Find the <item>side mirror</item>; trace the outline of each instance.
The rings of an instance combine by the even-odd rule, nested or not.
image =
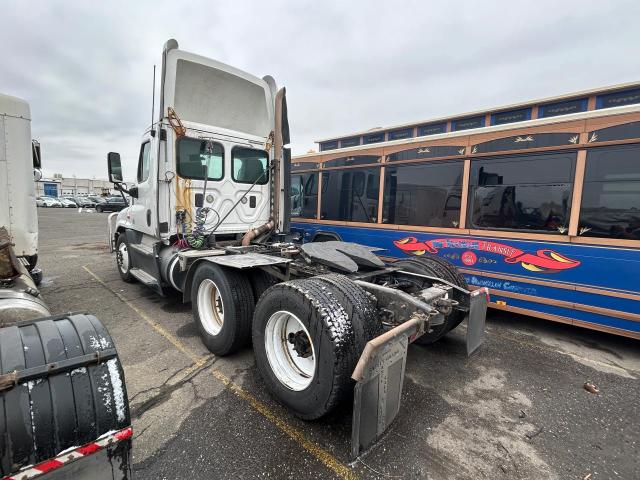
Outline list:
[[[110,182],[115,183],[121,183],[123,179],[121,163],[120,154],[115,152],[108,152],[108,170],[109,178]]]
[[[32,148],[33,168],[36,169],[40,169],[42,164],[41,163],[41,148],[39,142],[36,140],[32,140]]]
[[[138,198],[138,188],[137,186],[133,186],[128,189],[128,191],[129,195],[133,198]]]

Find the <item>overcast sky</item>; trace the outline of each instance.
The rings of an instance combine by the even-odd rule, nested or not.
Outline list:
[[[182,49],[219,60],[260,76],[271,74],[280,85],[286,85],[294,155],[316,147],[315,139],[376,127],[421,120],[640,79],[638,60],[640,56],[640,1],[424,1],[256,1],[116,2],[0,0],[0,92],[25,98],[31,103],[33,136],[42,142],[45,176],[60,172],[67,176],[106,178],[106,152],[115,150],[122,154],[126,178],[133,178],[140,136],[150,122],[153,64],[160,68],[162,48],[167,39],[176,38]]]

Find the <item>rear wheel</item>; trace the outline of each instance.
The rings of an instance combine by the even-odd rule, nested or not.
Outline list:
[[[315,236],[312,241],[317,242],[339,241],[338,237],[332,234],[324,234],[320,233],[316,235]]]
[[[122,280],[128,283],[133,283],[136,279],[130,274],[131,264],[131,260],[126,239],[125,234],[121,233],[118,237],[116,244],[116,259],[119,273]]]
[[[343,275],[333,273],[325,275],[313,277],[310,280],[333,286],[331,293],[337,300],[347,313],[353,327],[356,347],[358,356],[361,354],[365,346],[369,341],[383,333],[383,326],[377,316],[375,299],[370,296],[359,286],[347,277]]]
[[[395,266],[400,266],[406,271],[430,276],[440,278],[461,288],[468,289],[468,285],[462,274],[459,273],[454,265],[442,258],[435,255],[426,254],[423,256],[399,261],[392,264]],[[415,343],[425,345],[432,344],[461,323],[465,316],[464,312],[455,310],[445,318],[445,322],[441,325],[434,326],[431,332],[425,334],[418,338]],[[422,282],[416,279],[418,283]]]
[[[100,213],[103,211],[103,207],[101,205],[97,205],[99,206],[96,206],[96,211]]]
[[[201,338],[206,347],[213,353],[220,356],[231,354],[249,342],[251,331],[251,322],[254,303],[254,299],[250,283],[245,275],[234,270],[224,268],[213,263],[205,262],[198,267],[194,275],[191,291],[191,296],[194,319],[198,326]]]
[[[280,283],[270,288],[262,295],[255,309],[253,325],[253,345],[258,368],[267,387],[275,397],[301,418],[309,420],[319,418],[326,414],[348,395],[352,387],[350,376],[358,359],[353,330],[348,312],[335,300],[337,291],[332,285],[315,280],[308,279]]]
[[[279,282],[277,278],[260,269],[253,269],[248,272],[248,274],[254,296],[255,301],[257,302],[265,291],[272,286]]]

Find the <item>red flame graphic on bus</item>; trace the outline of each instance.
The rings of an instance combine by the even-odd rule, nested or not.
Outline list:
[[[577,267],[581,262],[566,257],[549,249],[541,249],[532,254],[508,245],[494,242],[479,240],[471,240],[455,238],[440,238],[427,241],[418,241],[416,237],[408,237],[394,242],[395,246],[406,253],[419,256],[428,253],[436,254],[439,249],[450,248],[473,250],[502,255],[506,263],[514,264],[519,263],[524,268],[532,272],[553,273]]]

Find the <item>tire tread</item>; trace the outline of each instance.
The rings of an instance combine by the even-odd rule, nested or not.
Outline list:
[[[288,404],[297,416],[306,420],[313,420],[324,416],[350,394],[352,385],[350,377],[357,360],[354,332],[347,312],[338,300],[340,295],[336,288],[328,283],[310,279],[301,279],[276,284],[264,292],[257,304],[254,316],[253,338],[257,365],[263,379],[273,394],[286,404],[286,399],[280,398],[278,391],[282,388],[278,385],[271,385],[271,371],[266,356],[263,360],[263,347],[260,342],[264,335],[260,330],[264,328],[274,301],[282,303],[283,299],[300,298],[309,313],[308,322],[311,335],[315,338],[319,334],[321,343],[326,339],[331,342],[333,355],[331,370],[331,384],[330,391],[322,403],[310,406],[304,411],[295,409],[294,405]],[[318,364],[327,360],[317,357]],[[313,381],[319,384],[319,379]]]
[[[199,266],[193,277],[193,286],[191,290],[191,296],[194,319],[198,325],[204,343],[211,352],[219,356],[227,355],[235,352],[242,347],[248,344],[251,337],[251,328],[253,311],[255,303],[252,289],[248,277],[243,273],[208,262]],[[229,308],[225,306],[223,330],[228,321],[235,324],[235,332],[221,344],[211,345],[211,341],[216,337],[211,336],[211,340],[206,339],[209,335],[200,324],[197,303],[197,295],[200,282],[206,278],[216,280],[217,287],[222,290],[218,283],[224,282],[229,288],[234,308],[234,317],[226,317],[230,312]],[[219,276],[219,279],[214,279],[215,275]],[[223,299],[227,303],[230,299]]]

